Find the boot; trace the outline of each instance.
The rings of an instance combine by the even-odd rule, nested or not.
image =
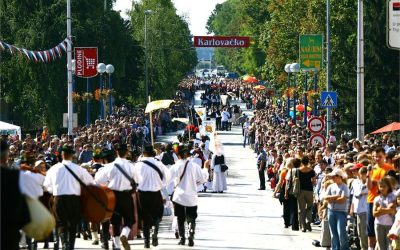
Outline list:
[[[59,236],[56,230],[53,232],[54,242],[54,244],[53,249],[55,250],[59,250],[59,246],[60,240]]]
[[[68,241],[69,246],[69,250],[74,250],[75,242],[76,236],[75,238],[75,233],[70,233],[69,236],[69,243]]]
[[[152,237],[152,244],[154,247],[158,246],[158,237],[159,225],[160,221],[158,220],[156,220],[155,223],[154,229]]]
[[[178,228],[179,234],[181,237],[180,241],[179,241],[178,245],[185,245],[185,239],[186,241],[185,234],[185,224],[183,223],[179,223],[179,220],[178,223]]]
[[[144,226],[143,228],[144,244],[144,248],[150,248],[150,228],[148,226]]]
[[[62,246],[62,250],[69,250],[68,237],[66,233],[59,233],[59,238],[61,242]]]
[[[189,240],[188,245],[189,247],[193,247],[194,245],[194,240],[195,230],[196,224],[197,223],[193,222],[189,224],[189,235],[188,242]]]

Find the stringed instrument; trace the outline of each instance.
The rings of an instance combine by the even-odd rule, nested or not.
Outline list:
[[[102,185],[86,185],[68,166],[64,164],[66,168],[76,180],[80,183],[81,189],[81,200],[82,216],[88,221],[96,224],[108,219],[110,219],[114,211],[116,201],[114,192],[106,186]]]
[[[113,214],[115,206],[116,201],[114,192],[106,186],[102,185],[90,185],[82,186],[81,184],[81,202],[83,217],[88,221],[94,223],[99,223],[104,221],[110,219]]]

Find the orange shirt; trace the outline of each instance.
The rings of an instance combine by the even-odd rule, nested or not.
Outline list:
[[[286,176],[288,171],[286,170],[288,169],[283,169],[281,172],[280,176],[280,180],[282,180],[282,184],[283,186],[286,182]]]
[[[392,165],[388,164],[384,164],[383,167],[379,167],[378,165],[375,165],[375,167],[370,173],[370,177],[371,181],[375,181],[376,182],[375,184],[373,183],[371,188],[368,192],[368,196],[367,201],[369,203],[373,203],[374,199],[378,196],[378,187],[377,182],[378,182],[385,176],[386,172],[394,168]]]

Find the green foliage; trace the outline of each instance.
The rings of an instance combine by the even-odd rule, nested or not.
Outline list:
[[[175,8],[173,4],[170,0],[145,0],[140,2],[136,2],[131,13],[131,19],[135,26],[132,30],[134,38],[139,41],[140,45],[144,48],[144,34],[145,10],[153,10],[152,14],[147,14],[148,59],[149,65],[149,83],[150,95],[153,100],[161,98],[170,97],[175,93],[177,86],[183,77],[196,66],[197,62],[195,49],[192,48],[191,37],[187,22],[184,17],[178,16]],[[140,81],[140,88],[145,90],[145,81]]]

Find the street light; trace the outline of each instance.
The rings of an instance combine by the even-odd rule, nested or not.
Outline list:
[[[109,90],[113,89],[112,88],[112,85],[111,74],[114,73],[114,69],[115,70],[113,65],[109,64],[106,67],[106,72],[109,76]],[[112,113],[112,98],[111,93],[110,91],[109,98],[109,114],[111,117]]]
[[[291,74],[290,68],[291,64],[286,64],[284,68],[285,71],[288,75],[288,91],[290,87],[290,72]],[[290,117],[290,98],[288,94],[287,97],[287,116]]]
[[[103,89],[103,85],[102,81],[103,81],[102,77],[106,70],[106,65],[103,63],[99,63],[97,66],[97,71],[100,75],[99,76],[99,87],[101,92]],[[100,118],[103,119],[104,119],[104,104],[102,99],[100,99]]]
[[[145,76],[146,94],[145,99],[147,104],[149,101],[149,92],[148,75],[148,52],[147,35],[147,15],[149,15],[153,13],[153,11],[151,10],[146,10],[144,11],[145,19],[145,23],[144,27],[145,31],[144,34],[145,52]]]
[[[294,76],[293,87],[296,88],[296,72],[297,74],[300,70],[300,65],[297,63],[292,63],[290,66],[290,72],[293,73]],[[296,112],[296,97],[297,96],[293,95],[293,105],[294,119],[295,125],[297,121]]]

